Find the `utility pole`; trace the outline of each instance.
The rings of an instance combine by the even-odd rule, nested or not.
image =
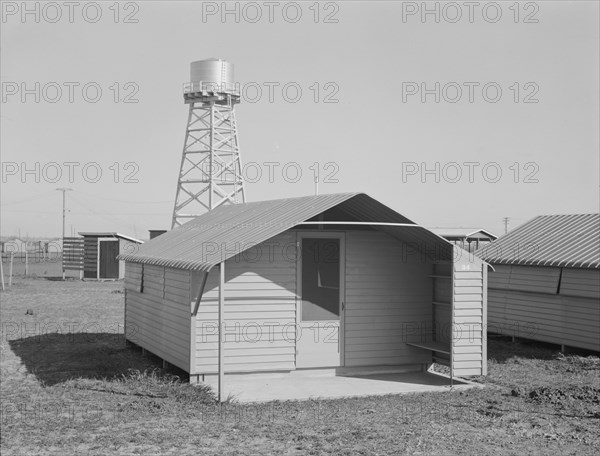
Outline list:
[[[510,218],[508,217],[504,217],[503,220],[505,228],[504,233],[507,234],[508,229],[508,225]]]
[[[66,200],[66,192],[68,191],[72,191],[72,189],[70,188],[59,188],[55,189],[58,191],[62,191],[62,244],[61,249],[64,256],[64,246],[65,230],[66,208],[65,204]],[[62,277],[64,281],[65,278],[65,270],[63,266],[62,273]]]

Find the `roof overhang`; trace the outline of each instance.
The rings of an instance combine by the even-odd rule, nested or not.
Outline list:
[[[78,232],[78,234],[84,237],[112,237],[124,239],[135,243],[142,244],[144,241],[116,232]]]
[[[365,194],[359,193],[343,194],[323,195],[222,206],[143,244],[135,253],[119,255],[119,259],[132,262],[176,268],[208,271],[214,266],[288,230],[306,228],[316,225],[339,225],[341,230],[345,226],[362,225],[384,232],[404,243],[407,252],[416,252],[432,261],[449,261],[453,259],[454,245]],[[316,219],[322,214],[329,214],[329,218]]]

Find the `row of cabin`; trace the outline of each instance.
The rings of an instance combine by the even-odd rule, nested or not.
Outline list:
[[[451,376],[469,377],[487,374],[487,331],[600,351],[600,253],[597,241],[600,230],[599,215],[540,217],[496,241],[481,231],[487,245],[475,255],[421,226],[364,194],[337,194],[222,206],[140,246],[137,252],[119,255],[126,262],[125,287],[125,338],[189,373],[192,380],[205,380],[219,373],[219,360],[225,373],[288,372],[300,369],[335,368],[339,373],[406,371],[428,368],[434,362],[449,365]],[[534,250],[522,250],[527,242],[534,242]]]

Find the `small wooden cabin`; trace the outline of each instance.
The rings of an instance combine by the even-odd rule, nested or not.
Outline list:
[[[486,375],[486,264],[363,193],[314,196],[221,206],[140,246],[138,252],[119,256],[126,261],[125,327],[127,339],[189,373],[192,382],[220,374],[289,371],[300,369],[335,368],[337,373],[407,371],[427,368],[435,361],[450,365],[453,377]]]
[[[495,268],[495,272],[490,273],[489,288],[488,331],[496,333],[596,351],[600,351],[600,214],[584,214],[580,215],[557,215],[539,216],[524,224],[476,253]]]
[[[497,236],[483,229],[471,228],[438,228],[430,230],[456,245],[470,252],[473,252],[483,247],[498,238]]]
[[[78,233],[83,237],[83,279],[121,279],[125,277],[125,262],[117,259],[118,255],[129,253],[135,253],[142,241],[136,239],[116,232],[82,232]]]

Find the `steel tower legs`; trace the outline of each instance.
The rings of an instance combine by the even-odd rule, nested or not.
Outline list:
[[[225,203],[245,203],[245,194],[234,106],[202,102],[191,102],[190,106],[176,195],[172,221],[172,229]]]

